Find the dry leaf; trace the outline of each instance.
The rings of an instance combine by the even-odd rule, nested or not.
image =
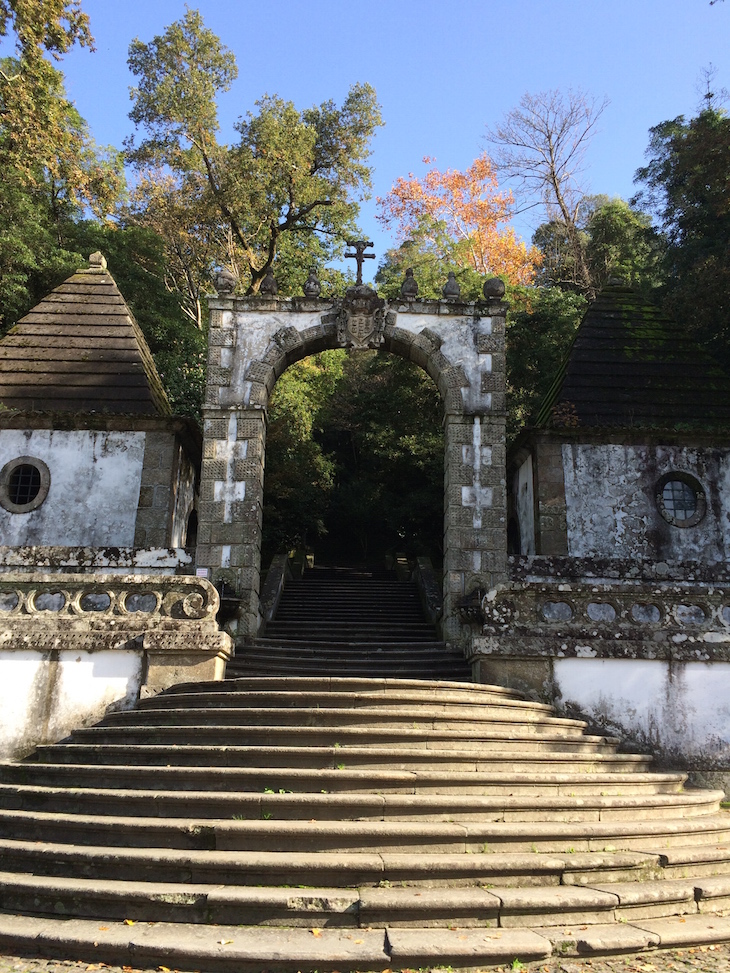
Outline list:
[[[222,939],[218,941],[218,944],[222,945],[226,945],[234,943],[233,942],[233,940],[229,939]]]
[[[310,930],[313,936],[317,937],[321,937],[322,933],[322,930],[318,928],[313,928]]]
[[[355,939],[354,942],[356,944],[361,944],[365,941],[362,939]]]
[[[135,921],[130,919],[124,919],[123,921],[125,925],[126,925],[130,926],[135,924]]]
[[[171,973],[170,969],[164,965],[160,965],[157,969],[162,973]]]

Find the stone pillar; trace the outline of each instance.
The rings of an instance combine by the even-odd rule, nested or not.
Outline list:
[[[475,327],[474,342],[476,353],[475,367],[465,369],[470,384],[463,392],[464,411],[457,413],[447,410],[445,416],[445,450],[444,621],[444,638],[466,643],[472,635],[459,617],[459,603],[479,589],[485,591],[507,580],[506,422],[505,411],[505,358],[504,349],[506,305],[493,300]]]
[[[206,411],[204,426],[204,452],[201,474],[197,564],[209,568],[214,583],[223,580],[242,596],[238,628],[238,634],[256,636],[259,623],[259,589],[261,532],[263,516],[263,486],[266,419],[262,409],[234,408],[224,412]]]

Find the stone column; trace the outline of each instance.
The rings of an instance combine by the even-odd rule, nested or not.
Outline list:
[[[466,642],[471,635],[460,621],[458,607],[461,601],[479,589],[485,591],[507,580],[507,532],[505,416],[505,366],[504,343],[506,306],[499,302],[490,302],[486,313],[476,325],[474,336],[476,355],[475,367],[466,369],[470,384],[463,394],[465,409],[460,414],[447,409],[445,416],[445,442],[444,633],[446,639]]]

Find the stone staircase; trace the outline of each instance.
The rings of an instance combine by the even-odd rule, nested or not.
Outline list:
[[[730,921],[720,914],[730,907],[730,820],[720,807],[721,792],[684,790],[682,773],[651,773],[649,756],[618,752],[617,742],[504,688],[422,680],[269,676],[176,686],[55,745],[40,747],[32,759],[0,766],[0,947],[99,963],[221,971],[395,970],[443,965],[475,968],[560,955],[589,955],[730,940]]]
[[[287,581],[275,617],[267,626],[265,637],[255,639],[239,647],[227,670],[228,678],[246,675],[307,674],[459,680],[471,681],[470,669],[462,654],[438,640],[434,626],[425,620],[416,582],[400,582],[374,577],[367,573],[336,569],[307,571],[301,579]]]

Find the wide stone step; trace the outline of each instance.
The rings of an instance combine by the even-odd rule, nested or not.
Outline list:
[[[48,814],[118,815],[123,807],[125,816],[222,819],[334,821],[340,820],[464,822],[522,822],[543,821],[549,818],[571,822],[650,819],[718,813],[721,792],[698,792],[646,795],[608,795],[604,794],[548,796],[542,794],[477,796],[292,793],[266,788],[261,792],[133,790],[108,787],[59,787],[0,784],[0,821],[7,837],[17,836],[12,824],[14,811]],[[17,819],[19,828],[25,819],[21,814]]]
[[[204,684],[197,682],[176,685],[161,695],[198,692],[203,685],[206,692],[257,691],[275,690],[283,692],[316,691],[321,693],[330,692],[364,693],[368,695],[379,694],[388,699],[394,693],[417,691],[421,698],[440,699],[442,692],[457,696],[461,699],[479,702],[494,699],[515,699],[524,703],[524,695],[504,687],[444,680],[436,680],[422,678],[404,679],[395,679],[354,676],[334,676],[329,673],[326,677],[296,676],[241,676],[234,680]]]
[[[426,672],[430,673],[434,679],[441,679],[471,681],[471,672],[465,665],[457,663],[449,664],[419,664],[415,663],[403,664],[332,662],[327,663],[319,660],[314,656],[294,662],[261,655],[256,657],[228,663],[227,672],[234,678],[241,675],[264,676],[279,675],[283,676],[296,675],[319,677],[325,678],[335,672],[341,675],[369,675],[396,679],[401,678],[405,679],[422,675]]]
[[[362,751],[362,763],[367,769],[336,769],[340,751],[335,749],[239,748],[223,751],[218,748],[125,747],[81,748],[70,746],[62,749],[80,760],[83,752],[98,762],[0,763],[0,780],[7,784],[76,789],[111,787],[148,790],[215,791],[284,791],[314,795],[325,793],[334,801],[338,795],[353,794],[379,801],[389,794],[461,797],[479,799],[483,796],[582,796],[587,795],[624,796],[680,793],[687,775],[675,773],[599,772],[588,775],[577,772],[506,773],[480,770],[473,754],[456,769],[433,770],[434,760],[424,751],[411,752],[411,763],[403,767],[403,751],[397,760],[388,760],[389,750],[380,751],[381,766],[365,762],[365,757],[376,759],[374,750]]]
[[[642,755],[614,753],[607,749],[585,754],[554,750],[531,753],[512,750],[486,749],[480,740],[466,741],[460,735],[450,740],[445,731],[428,737],[417,731],[410,731],[406,742],[402,735],[390,737],[390,731],[363,731],[359,729],[330,731],[301,727],[292,732],[286,728],[268,727],[259,728],[195,727],[154,726],[150,727],[94,727],[78,731],[70,744],[37,747],[37,759],[46,762],[76,763],[80,762],[105,763],[128,762],[137,747],[140,757],[158,753],[161,763],[168,764],[172,758],[179,763],[195,763],[201,758],[210,760],[212,766],[246,762],[250,747],[291,747],[308,745],[318,748],[331,748],[339,751],[335,766],[338,772],[374,764],[367,752],[368,745],[375,745],[379,750],[392,745],[391,762],[379,752],[375,765],[387,766],[394,761],[399,748],[423,747],[423,758],[430,762],[426,752],[430,746],[446,751],[452,743],[455,750],[473,749],[473,766],[479,770],[498,770],[503,773],[546,773],[572,771],[576,773],[595,773],[601,771],[648,770],[652,758]],[[200,747],[207,742],[208,750]]]
[[[244,918],[247,924],[278,925],[296,928],[319,926],[346,928],[372,927],[388,923],[408,927],[459,925],[463,928],[518,928],[562,919],[591,924],[613,920],[630,921],[666,916],[698,914],[702,905],[717,904],[719,888],[727,897],[730,879],[717,879],[614,883],[589,887],[546,885],[522,889],[509,886],[441,888],[321,888],[299,889],[220,887],[203,884],[157,883],[18,874],[0,871],[0,910],[53,915],[69,912],[82,917],[153,922],[228,923]]]
[[[566,852],[545,854],[538,851],[477,853],[415,853],[407,851],[362,852],[352,851],[297,851],[279,852],[228,850],[199,850],[187,848],[120,847],[109,845],[77,845],[0,838],[3,872],[109,880],[206,884],[253,887],[331,885],[336,887],[381,886],[387,883],[426,887],[494,885],[529,887],[636,881],[660,877],[661,868],[657,854],[641,852]]]

